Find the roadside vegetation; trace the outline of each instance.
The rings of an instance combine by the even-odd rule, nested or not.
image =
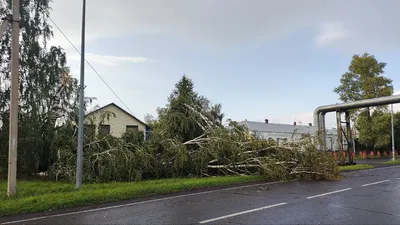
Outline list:
[[[18,196],[9,199],[3,191],[0,196],[0,216],[13,215],[23,213],[52,210],[74,206],[83,206],[91,204],[131,199],[142,197],[169,193],[187,190],[193,190],[210,187],[257,181],[265,179],[261,176],[222,176],[220,177],[196,178],[164,179],[139,182],[121,182],[84,184],[81,190],[77,191],[72,183],[64,182],[38,181],[22,181],[18,182]],[[0,181],[1,190],[5,190],[6,186],[6,181]]]
[[[386,162],[383,164],[390,165],[400,165],[400,159],[395,159],[397,160],[392,161],[394,160],[391,160],[387,162]]]
[[[375,168],[371,165],[365,164],[356,164],[356,165],[340,166],[339,168],[341,172],[348,171],[352,171],[368,169]]]

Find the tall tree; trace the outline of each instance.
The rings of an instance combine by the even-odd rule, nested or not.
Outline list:
[[[191,79],[184,75],[181,80],[175,85],[175,88],[171,94],[168,99],[168,103],[167,107],[163,109],[159,109],[159,120],[163,127],[173,138],[177,138],[181,141],[184,142],[194,138],[202,134],[202,130],[199,123],[198,116],[193,113],[191,109],[197,110],[202,108],[201,101],[198,95],[194,90],[194,85]]]
[[[341,101],[345,102],[362,100],[392,95],[393,91],[392,80],[384,76],[383,76],[386,63],[382,62],[378,62],[374,56],[367,53],[360,55],[353,55],[348,71],[342,75],[339,86],[334,89],[334,92],[338,94]],[[364,109],[352,110],[352,119],[356,122],[360,135],[360,143],[374,148],[380,146],[385,145],[390,140],[386,134],[382,133],[382,127],[380,121],[384,120],[382,112],[387,110],[387,106],[383,106],[379,107],[369,107]],[[375,112],[371,115],[372,110]]]
[[[380,97],[389,96],[393,93],[392,80],[388,78],[383,76],[386,63],[382,62],[378,62],[374,56],[367,53],[360,55],[353,55],[352,60],[347,72],[343,74],[340,81],[340,85],[334,89],[334,92],[338,94],[340,100],[344,102],[355,101]]]
[[[169,97],[167,107],[158,109],[158,126],[162,129],[172,138],[177,138],[179,141],[184,142],[195,138],[203,134],[205,129],[211,126],[220,126],[222,123],[223,116],[221,104],[212,105],[206,97],[197,95],[199,94],[194,89],[194,85],[191,79],[184,75],[175,86],[175,88]]]
[[[21,19],[20,26],[21,30],[20,51],[20,74],[19,97],[19,123],[18,168],[19,172],[33,173],[47,170],[57,154],[54,150],[55,138],[60,120],[73,118],[77,107],[77,80],[71,77],[66,63],[66,56],[62,48],[53,46],[49,47],[47,43],[53,34],[50,26],[47,21],[50,14],[50,0],[21,0]],[[0,117],[4,123],[0,130],[4,140],[8,133],[9,108],[10,78],[10,28],[1,40],[0,54]],[[11,0],[0,0],[0,13],[2,17],[11,11]],[[6,167],[6,159],[0,158],[0,167]],[[0,155],[6,155],[6,147]]]

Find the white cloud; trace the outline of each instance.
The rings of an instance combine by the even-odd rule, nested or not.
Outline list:
[[[319,33],[316,38],[316,43],[318,47],[325,47],[337,42],[341,41],[349,37],[350,35],[349,31],[345,30],[344,26],[342,24],[334,23],[323,23],[325,24],[321,24]]]
[[[90,62],[88,63],[93,63],[100,64],[106,66],[115,66],[122,63],[141,63],[146,62],[149,60],[148,59],[141,57],[124,57],[116,56],[100,55],[89,53],[85,53],[85,58]],[[68,58],[74,60],[80,60],[80,55],[69,55]]]
[[[396,0],[377,1],[354,0],[350,1],[340,0],[305,0],[301,1],[285,0],[254,0],[250,2],[245,0],[195,0],[191,1],[183,0],[87,0],[87,41],[94,40],[101,38],[111,38],[139,34],[155,34],[160,33],[174,35],[193,41],[210,42],[221,44],[239,41],[246,41],[257,38],[275,38],[303,28],[326,26],[333,21],[341,26],[330,26],[324,40],[336,40],[343,37],[343,26],[353,34],[338,46],[348,51],[365,50],[365,48],[388,49],[398,48],[400,41],[400,31],[397,27],[400,20],[400,15],[397,10],[400,6],[400,1]],[[60,0],[51,4],[54,11],[51,16],[75,44],[79,44],[79,39],[81,30],[81,1],[74,1]],[[56,38],[52,42],[67,46],[63,37],[56,33]]]

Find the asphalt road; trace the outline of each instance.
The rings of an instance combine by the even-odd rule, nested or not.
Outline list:
[[[2,224],[400,224],[400,167],[385,167],[370,170],[344,173],[345,178],[340,181],[296,181],[281,183],[259,184],[202,192],[190,193],[147,200],[119,205],[115,204],[111,206],[42,216],[5,218],[8,222]]]

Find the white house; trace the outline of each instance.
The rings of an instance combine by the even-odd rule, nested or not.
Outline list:
[[[265,122],[242,121],[237,124],[242,125],[247,127],[253,134],[257,134],[261,137],[265,139],[272,139],[280,143],[290,140],[294,140],[299,139],[302,134],[309,134],[312,136],[314,136],[317,130],[316,127],[311,124],[307,126],[301,125],[297,125],[295,122],[293,125],[287,124],[278,124],[270,123],[266,119]],[[326,150],[338,151],[339,149],[337,133],[336,129],[326,129]]]
[[[96,133],[109,134],[116,137],[121,137],[126,131],[131,130],[139,131],[144,133],[146,140],[149,131],[149,127],[143,122],[137,118],[114,103],[109,104],[104,106],[87,114],[85,117],[86,128],[92,128]],[[111,113],[116,116],[110,116],[108,120],[106,119],[102,121],[101,115],[106,112]]]

